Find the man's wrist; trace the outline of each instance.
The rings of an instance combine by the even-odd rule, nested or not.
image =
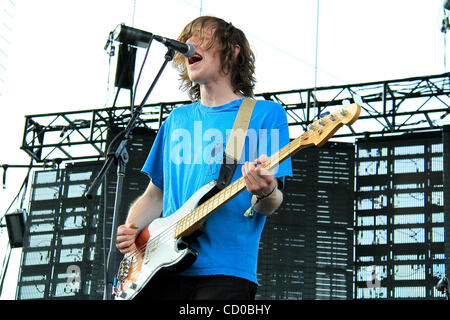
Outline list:
[[[261,196],[256,195],[257,202],[258,201],[260,201],[266,199],[270,197],[274,194],[276,189],[277,189],[277,184],[275,184],[275,186],[273,188],[268,194]]]

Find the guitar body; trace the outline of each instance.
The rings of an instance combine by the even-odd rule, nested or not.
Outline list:
[[[157,218],[146,228],[141,233],[136,240],[135,243],[138,250],[130,254],[126,254],[121,262],[116,278],[117,282],[114,287],[115,300],[129,300],[134,298],[154,277],[158,273],[164,271],[179,271],[184,269],[191,265],[197,257],[197,252],[189,247],[187,242],[182,238],[177,238],[174,226],[196,208],[203,200],[209,196],[216,185],[216,181],[214,180],[206,184],[193,194],[189,200],[179,209],[168,217]]]

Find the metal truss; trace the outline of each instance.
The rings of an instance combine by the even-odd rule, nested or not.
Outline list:
[[[125,128],[133,113],[129,107],[116,107],[114,108],[96,109],[92,110],[34,115],[26,116],[24,134],[21,148],[31,156],[36,162],[56,162],[93,159],[100,159],[105,157],[106,143],[108,131],[111,127]],[[174,108],[188,103],[188,101],[179,101],[181,102],[163,103],[144,106],[136,127],[143,127],[158,130],[162,122]]]
[[[450,112],[450,73],[444,74],[375,82],[265,93],[256,94],[256,98],[270,100],[280,103],[286,110],[292,138],[297,137],[302,131],[306,131],[309,124],[318,119],[324,111],[333,111],[343,105],[355,102],[362,106],[362,111],[358,120],[350,127],[344,127],[337,132],[332,139],[348,138],[352,139],[369,136],[398,134],[414,131],[420,131],[441,128]],[[128,107],[110,108],[26,116],[23,140],[21,148],[37,162],[56,162],[104,158],[107,132],[112,126],[125,127],[132,115],[132,110]],[[163,121],[173,109],[185,104],[190,101],[179,101],[145,105],[137,127],[145,127],[157,130]]]
[[[351,102],[358,103],[362,108],[361,115],[354,125],[346,131],[341,129],[334,137],[343,137],[347,136],[362,137],[369,135],[381,135],[421,130],[437,129],[445,122],[444,118],[450,114],[450,101],[449,97],[450,91],[450,73],[445,74],[377,82],[364,83],[351,85],[325,87],[261,94],[265,99],[275,101],[283,105],[288,115],[288,120],[291,127],[299,126],[304,130],[325,111],[334,111],[333,109]]]

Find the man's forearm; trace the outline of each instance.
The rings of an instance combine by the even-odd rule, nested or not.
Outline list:
[[[139,227],[140,230],[144,228],[154,220],[160,216],[162,211],[162,192],[153,185],[150,185],[147,189],[130,207],[126,221],[126,224],[130,224],[132,223]]]

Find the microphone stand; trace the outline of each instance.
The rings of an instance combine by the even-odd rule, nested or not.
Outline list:
[[[169,61],[172,61],[175,51],[170,47],[165,55],[165,60],[162,65],[152,84],[148,90],[140,105],[132,111],[132,117],[124,130],[115,137],[107,151],[107,158],[102,168],[89,189],[86,194],[86,198],[92,199],[105,176],[110,169],[113,162],[117,165],[117,180],[116,189],[110,245],[107,264],[107,278],[105,281],[104,293],[103,300],[113,300],[113,296],[112,291],[108,291],[108,288],[112,289],[114,285],[114,278],[112,277],[116,271],[111,268],[115,267],[112,265],[117,255],[117,251],[115,247],[115,243],[117,234],[119,210],[120,208],[123,185],[127,163],[129,158],[126,148],[127,143],[131,138],[131,132],[134,129],[141,114],[143,106],[148,98]],[[113,142],[122,139],[115,150],[111,151]]]

